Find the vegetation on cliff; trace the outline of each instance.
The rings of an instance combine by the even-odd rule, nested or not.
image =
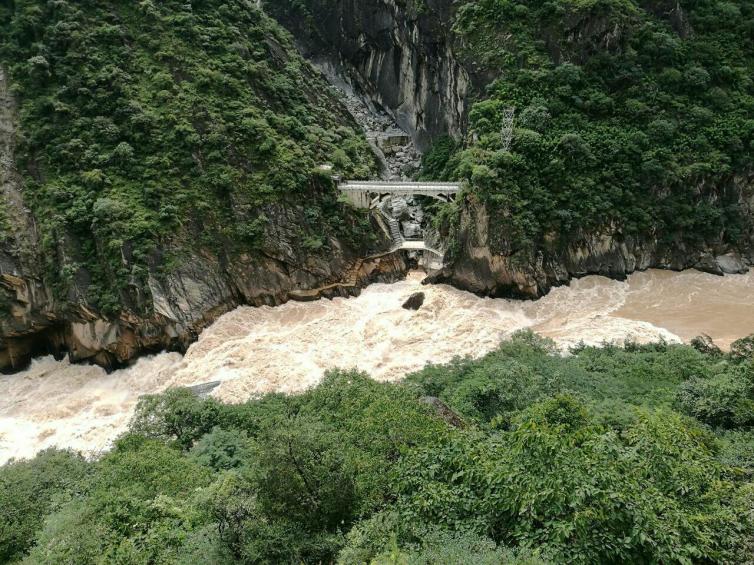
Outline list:
[[[443,142],[425,163],[431,176],[465,178],[488,206],[493,224],[490,233],[494,250],[508,255],[550,248],[573,239],[574,234],[607,231],[620,236],[703,249],[706,243],[746,250],[751,245],[752,221],[741,193],[750,197],[754,138],[754,5],[750,0],[695,0],[687,2],[616,0],[535,2],[528,0],[469,0],[460,2],[454,22],[461,57],[484,76],[496,76],[469,114],[470,143],[445,160],[448,145]],[[501,130],[506,107],[517,108],[511,151],[502,150]]]
[[[331,163],[336,170],[352,176],[366,176],[374,165],[366,141],[325,84],[298,55],[289,36],[249,0],[174,1],[18,0],[0,5],[0,64],[7,69],[18,108],[19,127],[16,151],[19,170],[24,179],[24,198],[39,227],[45,276],[60,298],[71,299],[74,286],[85,294],[74,298],[111,314],[144,291],[149,270],[170,269],[171,255],[190,255],[203,248],[232,260],[235,253],[274,252],[277,242],[266,235],[280,208],[297,209],[298,246],[312,253],[326,252],[330,236],[358,245],[368,238],[369,227],[361,217],[349,217],[327,175],[316,170],[321,163]],[[8,235],[0,213],[0,241]]]
[[[184,388],[142,399],[129,432],[101,459],[88,462],[70,452],[46,451],[33,460],[12,463],[0,469],[0,560],[33,563],[367,563],[744,563],[752,557],[754,528],[754,367],[749,344],[741,341],[730,356],[711,348],[670,345],[580,347],[567,357],[555,354],[552,343],[525,332],[478,361],[460,359],[446,366],[430,366],[399,384],[380,384],[357,372],[333,371],[318,387],[298,396],[271,395],[236,406],[197,398]]]

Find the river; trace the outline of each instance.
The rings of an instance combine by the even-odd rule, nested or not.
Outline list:
[[[754,273],[721,278],[694,271],[678,273],[656,270],[634,274],[624,283],[594,276],[576,280],[533,302],[483,298],[443,285],[421,286],[421,274],[412,272],[405,281],[392,284],[373,284],[358,297],[305,303],[291,302],[279,307],[241,307],[229,313],[205,330],[184,356],[171,352],[143,358],[129,368],[108,374],[98,367],[79,365],[47,358],[36,359],[26,371],[0,378],[0,464],[12,457],[29,457],[48,446],[69,447],[93,455],[108,448],[114,438],[126,428],[140,394],[161,392],[171,386],[224,381],[212,394],[223,401],[238,402],[270,391],[297,392],[316,384],[329,367],[358,367],[380,380],[392,381],[431,362],[443,364],[457,355],[483,355],[516,330],[529,328],[555,340],[564,350],[582,340],[587,343],[657,340],[684,341],[705,332],[724,348],[737,338],[754,333]],[[416,312],[400,307],[407,297],[418,291],[426,292],[425,304]]]

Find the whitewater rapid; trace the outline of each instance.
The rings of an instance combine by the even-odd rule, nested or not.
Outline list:
[[[371,285],[356,298],[287,303],[278,307],[241,307],[225,315],[202,333],[185,355],[167,353],[141,359],[131,367],[108,374],[94,366],[73,365],[47,357],[35,360],[26,371],[0,378],[0,464],[13,457],[31,457],[39,450],[53,445],[79,450],[93,456],[106,449],[126,428],[140,395],[161,392],[172,386],[188,386],[211,381],[223,381],[211,394],[223,401],[238,402],[269,392],[297,392],[317,384],[329,367],[358,368],[383,381],[395,381],[429,363],[444,363],[459,355],[481,356],[495,348],[499,342],[519,329],[529,328],[556,341],[564,350],[577,343],[623,342],[626,338],[642,342],[663,338],[672,343],[706,332],[722,347],[754,331],[754,273],[721,278],[693,271],[680,273],[652,271],[632,275],[626,284],[592,275],[555,289],[537,302],[482,298],[444,285],[421,286],[422,275],[416,272],[400,283]],[[413,292],[425,292],[425,304],[417,311],[404,310],[401,305]]]

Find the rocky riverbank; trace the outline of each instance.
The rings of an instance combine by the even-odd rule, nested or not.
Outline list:
[[[350,258],[341,254],[330,261],[310,259],[304,263],[294,262],[295,258],[269,258],[261,262],[256,259],[230,266],[221,264],[217,257],[197,256],[161,281],[151,277],[149,290],[154,313],[146,318],[127,311],[114,318],[102,316],[84,305],[61,304],[50,299],[51,290],[40,280],[18,271],[16,275],[3,272],[0,276],[0,291],[10,307],[0,315],[0,371],[13,371],[24,367],[34,356],[48,354],[59,356],[66,353],[73,362],[87,361],[111,369],[123,366],[144,353],[163,351],[185,351],[202,330],[223,314],[241,305],[278,305],[306,294],[309,298],[357,295],[360,289],[374,282],[392,282],[403,277],[409,268],[404,258],[396,254],[366,260]]]
[[[654,268],[678,271],[693,269],[717,275],[746,273],[754,263],[754,238],[747,254],[742,254],[721,243],[695,247],[686,246],[679,242],[667,244],[649,236],[642,238],[623,236],[619,229],[569,234],[567,239],[554,238],[542,244],[535,253],[497,251],[505,241],[505,223],[489,216],[486,206],[472,197],[463,204],[455,251],[452,260],[443,270],[432,274],[426,282],[449,284],[481,295],[497,297],[537,298],[546,295],[551,288],[567,284],[573,279],[593,274],[623,281],[630,273]],[[747,196],[750,210],[754,211],[754,193]],[[754,212],[750,220],[754,224]]]

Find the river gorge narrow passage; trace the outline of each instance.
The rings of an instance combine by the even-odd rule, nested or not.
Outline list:
[[[239,402],[270,391],[296,392],[316,384],[329,367],[358,367],[380,380],[396,380],[430,362],[445,363],[458,354],[483,355],[516,330],[528,328],[554,339],[563,349],[582,340],[589,344],[633,338],[643,342],[661,337],[671,341],[685,340],[706,332],[722,347],[754,331],[754,273],[721,278],[694,271],[681,272],[651,271],[631,275],[626,283],[593,276],[573,281],[570,286],[557,288],[541,300],[529,302],[483,298],[443,285],[421,286],[422,273],[413,273],[402,283],[370,285],[358,298],[326,300],[307,303],[290,302],[280,307],[241,307],[225,315],[205,331],[184,357],[171,352],[141,359],[130,368],[107,374],[99,367],[75,365],[49,358],[36,359],[28,370],[0,378],[0,464],[12,457],[29,457],[47,446],[69,447],[92,454],[107,448],[114,438],[126,428],[139,395],[160,392],[171,386],[185,386],[217,380],[224,381],[212,394],[225,402]],[[423,306],[416,312],[401,308],[407,297],[419,290],[427,295]]]

